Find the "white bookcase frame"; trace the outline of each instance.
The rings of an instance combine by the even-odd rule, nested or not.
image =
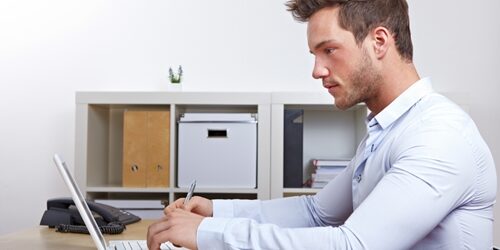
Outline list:
[[[185,92],[76,92],[75,177],[86,196],[90,198],[103,198],[116,197],[138,199],[162,198],[171,202],[178,197],[182,197],[188,191],[184,188],[176,188],[177,125],[178,119],[183,112],[250,112],[258,114],[257,188],[253,189],[208,189],[198,188],[195,193],[217,198],[248,198],[269,199],[270,167],[270,93],[239,93],[225,92],[221,93]],[[121,140],[123,112],[126,108],[138,108],[140,107],[169,109],[171,117],[170,132],[170,185],[166,188],[137,188],[121,187]]]
[[[283,153],[284,110],[288,108],[309,110],[338,111],[334,106],[334,99],[327,92],[254,92],[250,93],[242,92],[76,92],[75,177],[84,194],[89,198],[150,199],[162,199],[170,202],[186,194],[186,188],[176,188],[177,164],[177,122],[181,114],[187,112],[247,112],[256,113],[258,117],[257,178],[257,189],[243,189],[225,188],[221,189],[199,188],[195,193],[212,198],[250,198],[265,199],[304,194],[314,194],[318,189],[304,188],[284,188],[283,183]],[[170,185],[166,188],[130,188],[121,186],[121,174],[123,111],[129,108],[142,108],[153,109],[169,109],[171,117],[170,132]],[[364,121],[367,111],[363,104],[346,111],[354,117],[348,126],[351,135],[353,126],[355,133],[343,140],[352,140],[350,145],[356,145],[365,133]],[[332,129],[347,129],[341,127]]]

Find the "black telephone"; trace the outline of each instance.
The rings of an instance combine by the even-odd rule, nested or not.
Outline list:
[[[56,227],[57,231],[61,232],[65,232],[88,233],[83,221],[72,199],[70,198],[59,198],[57,199],[49,199],[47,202],[47,209],[44,213],[40,222],[40,225],[46,225],[52,228]],[[86,200],[87,203],[102,233],[115,234],[123,232],[125,225],[133,223],[141,220],[141,218],[133,214],[108,205],[107,205]]]

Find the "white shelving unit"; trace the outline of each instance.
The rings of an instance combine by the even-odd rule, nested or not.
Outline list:
[[[109,199],[155,199],[172,201],[187,194],[187,188],[177,188],[177,129],[179,117],[186,112],[204,112],[208,113],[221,112],[256,113],[258,117],[257,181],[257,188],[249,189],[236,189],[232,188],[216,189],[209,189],[197,188],[195,192],[211,198],[249,198],[268,199],[270,192],[269,188],[270,178],[270,93],[237,93],[165,92],[76,92],[76,99],[75,177],[86,196],[90,198]],[[130,108],[168,109],[171,115],[170,134],[170,186],[165,188],[136,188],[122,187],[123,114],[125,110]]]
[[[223,112],[246,113],[256,113],[258,118],[257,129],[257,188],[197,188],[195,193],[210,198],[268,199],[301,194],[314,194],[319,189],[303,188],[288,188],[283,186],[284,160],[283,144],[284,134],[284,110],[289,109],[304,109],[304,173],[307,173],[307,163],[315,152],[327,150],[334,157],[352,157],[358,143],[365,134],[364,120],[366,116],[366,106],[360,105],[346,111],[337,110],[333,104],[333,99],[328,93],[280,92],[269,93],[215,92],[76,92],[75,174],[76,180],[86,196],[92,199],[155,199],[172,201],[187,194],[187,188],[177,188],[177,131],[180,115],[187,112],[218,113]],[[136,188],[122,187],[123,114],[125,110],[131,108],[170,110],[170,186],[163,188]],[[309,147],[310,140],[317,140],[318,135],[327,138],[333,138],[334,143],[318,141],[313,143],[320,148]],[[316,124],[313,129],[306,129],[312,123]]]

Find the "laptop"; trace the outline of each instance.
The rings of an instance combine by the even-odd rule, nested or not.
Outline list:
[[[59,172],[63,178],[66,185],[70,191],[74,202],[95,244],[98,250],[107,250],[130,249],[147,249],[146,240],[111,241],[107,244],[102,233],[101,233],[84,197],[81,192],[74,179],[68,170],[65,162],[60,158],[58,154],[55,154],[53,158]],[[166,242],[161,245],[161,249],[167,250],[174,249],[186,249],[184,248],[176,247],[170,242]]]

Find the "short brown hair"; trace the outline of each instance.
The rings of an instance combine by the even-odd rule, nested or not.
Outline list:
[[[371,30],[376,27],[381,26],[385,27],[391,32],[395,39],[396,47],[402,58],[411,62],[413,57],[413,47],[411,39],[408,10],[408,5],[406,0],[290,0],[285,4],[296,20],[306,23],[313,14],[323,8],[339,6],[339,26],[353,33],[357,43],[361,44]]]

